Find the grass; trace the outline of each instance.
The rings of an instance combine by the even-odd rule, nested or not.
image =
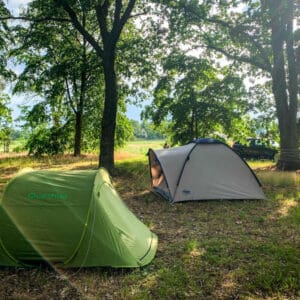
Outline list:
[[[163,146],[165,141],[163,140],[138,140],[129,143],[122,149],[117,150],[116,152],[116,156],[117,158],[121,156],[124,157],[124,155],[127,155],[126,159],[127,158],[144,158],[148,152],[149,148],[155,148],[153,149],[162,148]]]
[[[144,268],[128,270],[121,269],[99,268],[67,270],[7,268],[0,268],[0,299],[179,299],[300,299],[300,173],[285,173],[273,171],[271,162],[249,162],[262,182],[268,200],[261,201],[212,201],[193,203],[180,203],[173,205],[150,193],[149,172],[145,154],[149,145],[141,141],[129,144],[124,151],[117,151],[117,174],[114,178],[114,184],[124,200],[133,212],[158,235],[159,242],[157,255],[153,262]],[[65,169],[97,168],[97,155],[88,155],[77,159],[70,156],[36,159],[25,157],[8,158],[0,160],[0,192],[2,192],[6,182],[22,167]],[[152,147],[161,147],[160,142],[154,141]]]

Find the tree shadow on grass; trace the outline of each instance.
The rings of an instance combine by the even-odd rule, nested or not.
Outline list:
[[[150,295],[154,298],[189,298],[218,299],[244,297],[262,298],[267,297],[283,297],[295,298],[300,297],[300,238],[299,234],[300,226],[299,186],[292,184],[285,185],[289,181],[284,179],[284,183],[277,182],[274,186],[270,185],[265,188],[267,200],[251,201],[202,201],[171,204],[148,191],[137,193],[135,198],[129,198],[128,194],[124,191],[124,199],[136,214],[140,214],[146,224],[150,225],[152,230],[159,236],[159,249],[156,259],[153,263],[155,267],[147,276],[141,276],[131,289],[126,291],[139,299]],[[198,246],[187,254],[186,245],[192,242]],[[145,191],[150,186],[136,186],[134,190]],[[181,281],[176,274],[182,274]],[[186,280],[187,284],[182,285]]]
[[[74,270],[52,271],[42,269],[28,270],[0,269],[0,278],[1,286],[0,298],[8,296],[39,299],[71,297],[119,299],[226,299],[245,298],[285,298],[296,299],[300,297],[300,238],[299,234],[300,214],[299,200],[300,188],[287,180],[263,182],[267,200],[253,201],[204,201],[171,204],[150,192],[150,180],[147,161],[117,163],[117,173],[113,178],[117,190],[129,207],[159,238],[157,256],[148,266],[131,270],[98,268]],[[82,166],[75,166],[70,163],[70,167],[77,169]]]

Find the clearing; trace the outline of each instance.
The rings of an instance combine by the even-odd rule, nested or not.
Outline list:
[[[117,175],[113,178],[116,188],[132,211],[159,236],[158,253],[151,264],[141,269],[118,269],[102,268],[59,270],[44,267],[35,269],[13,268],[0,268],[0,299],[186,299],[300,299],[300,174],[295,172],[285,173],[273,171],[271,162],[250,162],[261,181],[268,199],[264,201],[219,201],[180,203],[172,205],[150,193],[150,181],[146,154],[148,147],[160,147],[163,141],[144,142],[132,142],[123,150],[116,151],[117,165]],[[8,180],[24,167],[60,169],[82,169],[97,168],[97,155],[87,155],[79,158],[66,155],[60,157],[36,159],[25,157],[8,157],[0,159],[0,197]]]

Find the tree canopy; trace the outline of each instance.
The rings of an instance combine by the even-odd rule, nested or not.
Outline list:
[[[300,58],[299,31],[295,26],[300,10],[296,0],[265,0],[255,1],[241,0],[219,1],[174,1],[168,0],[147,2],[142,0],[84,1],[32,0],[19,16],[11,16],[2,2],[1,20],[4,31],[0,33],[2,40],[9,39],[7,32],[14,32],[13,38],[18,44],[10,54],[25,66],[15,87],[15,92],[35,92],[40,98],[37,105],[45,104],[48,119],[43,130],[53,130],[63,135],[72,128],[74,155],[79,155],[81,151],[91,140],[100,144],[99,164],[112,171],[114,167],[114,149],[133,133],[133,124],[125,116],[127,101],[138,102],[153,97],[153,103],[144,111],[144,117],[151,119],[162,132],[169,135],[173,143],[183,143],[195,137],[210,135],[235,139],[248,135],[277,138],[279,131],[280,149],[279,169],[294,169],[300,167],[299,138],[300,123],[297,119],[297,110],[299,106],[299,82]],[[10,19],[18,19],[14,27],[7,27],[6,22]],[[245,85],[245,79],[254,78],[254,83]],[[5,44],[0,39],[0,46]]]
[[[297,111],[299,104],[299,37],[298,31],[294,26],[295,22],[299,17],[299,11],[298,2],[294,0],[267,0],[255,1],[232,0],[228,1],[162,1],[168,16],[170,32],[168,41],[178,47],[183,47],[188,51],[193,51],[201,49],[211,56],[214,61],[225,58],[241,68],[241,72],[245,72],[245,68],[250,74],[254,74],[259,81],[259,75],[268,78],[271,82],[280,136],[280,158],[277,166],[282,169],[297,169],[300,165],[299,147],[297,129]]]
[[[246,99],[246,92],[241,79],[236,76],[227,68],[223,68],[219,70],[215,69],[207,59],[200,59],[180,53],[173,53],[165,60],[164,67],[164,75],[159,80],[154,93],[154,100],[152,105],[147,107],[145,115],[151,117],[155,125],[161,125],[162,122],[168,119],[171,121],[167,132],[171,135],[173,144],[180,143],[185,143],[200,136],[206,136],[210,135],[221,136],[226,133],[229,137],[237,129],[234,125],[238,123],[236,120],[242,121],[242,117],[247,111],[248,105]]]

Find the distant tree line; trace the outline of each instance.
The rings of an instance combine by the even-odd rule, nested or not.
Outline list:
[[[7,105],[8,103],[8,99],[7,95],[3,94],[0,94],[0,146],[2,143],[3,151],[4,152],[8,152],[10,147],[12,131],[12,118],[11,109],[9,109]]]
[[[131,122],[133,129],[134,138],[141,139],[147,139],[151,140],[160,139],[166,139],[166,135],[163,134],[156,129],[155,128],[154,124],[153,124],[148,121],[144,121],[140,122],[135,120],[131,120]]]

